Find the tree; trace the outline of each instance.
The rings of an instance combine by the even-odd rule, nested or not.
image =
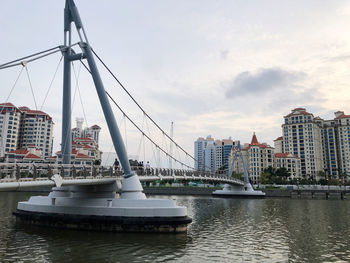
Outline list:
[[[290,173],[285,167],[280,167],[282,168],[278,168],[276,171],[276,176],[282,178],[284,180],[285,180],[289,177],[290,177],[291,174]]]
[[[267,184],[271,184],[275,183],[276,175],[276,171],[272,166],[268,166],[270,167],[265,168],[262,175],[261,180],[262,183]]]

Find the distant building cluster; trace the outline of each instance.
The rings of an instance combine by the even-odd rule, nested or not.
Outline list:
[[[209,134],[205,139],[201,137],[197,139],[194,143],[195,160],[195,170],[203,170],[207,171],[216,172],[221,169],[227,169],[228,164],[229,156],[233,147],[239,145],[239,141],[233,141],[231,138],[219,140],[214,140]]]
[[[289,173],[291,179],[296,179],[300,178],[317,180],[322,179],[339,179],[346,180],[348,175],[350,175],[350,115],[347,115],[342,111],[335,112],[335,117],[331,120],[325,120],[319,117],[315,117],[312,113],[307,112],[305,108],[295,108],[288,115],[284,116],[284,122],[282,126],[283,135],[274,140],[274,147],[267,144],[258,142],[257,137],[254,132],[251,142],[246,144],[240,149],[248,169],[251,181],[256,184],[261,182],[261,178],[265,168],[271,167],[276,168],[286,168]],[[199,137],[195,143],[195,152],[196,164],[195,168],[198,170],[210,170],[217,172],[219,167],[216,163],[220,164],[220,160],[216,155],[216,143],[210,136],[205,139]],[[234,172],[243,173],[243,167],[239,160],[234,161]],[[231,161],[236,148],[232,148],[232,151],[228,155],[228,163],[221,160],[222,164],[226,164],[231,165]]]
[[[30,163],[34,162],[57,163],[61,163],[61,151],[57,152],[55,156],[52,156],[53,144],[53,131],[54,123],[48,114],[39,110],[32,110],[27,107],[17,107],[10,103],[0,103],[0,157],[6,162],[19,162]],[[82,129],[83,119],[77,118],[77,127],[72,129],[72,164],[77,164],[90,165],[97,162],[101,162],[102,152],[98,148],[99,135],[101,128],[97,125]]]

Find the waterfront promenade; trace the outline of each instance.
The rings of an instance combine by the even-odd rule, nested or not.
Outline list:
[[[295,198],[313,198],[317,199],[319,198],[326,199],[330,198],[345,199],[347,198],[350,199],[350,187],[346,187],[332,188],[321,188],[304,186],[306,188],[302,187],[293,189],[282,189],[276,188],[262,189],[266,193],[266,197],[272,197]],[[152,195],[194,195],[211,196],[213,191],[221,188],[199,187],[167,187],[144,187],[144,193]]]

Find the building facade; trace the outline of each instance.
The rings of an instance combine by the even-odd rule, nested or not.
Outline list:
[[[264,171],[264,169],[270,166],[273,167],[274,165],[274,148],[269,145],[265,143],[259,143],[255,133],[254,133],[250,144],[245,144],[244,147],[241,151],[246,165],[251,183],[255,184],[259,184],[261,180],[260,179]],[[242,160],[238,159],[233,162],[234,167],[232,171],[238,174],[243,174],[243,166],[241,161]],[[231,166],[234,151],[232,151],[230,157],[230,162],[229,166]]]
[[[275,169],[286,168],[287,170],[290,174],[290,179],[296,179],[301,178],[301,163],[300,158],[297,157],[292,154],[284,153],[275,153],[274,156],[274,167]]]
[[[336,179],[347,180],[350,174],[350,115],[346,115],[343,111],[336,111],[334,119],[329,120],[325,120],[319,117],[314,117],[313,114],[307,112],[305,108],[295,108],[291,113],[284,117],[286,122],[282,125],[283,135],[282,149],[284,153],[292,154],[300,158],[301,166],[301,174],[303,178],[322,179]]]
[[[15,106],[11,103],[1,103],[0,106],[0,157],[4,157],[6,153],[18,149],[19,139],[19,135],[21,116],[21,111]]]
[[[350,175],[350,115],[345,115],[343,111],[339,111],[335,113],[335,126],[336,124],[335,134],[337,150],[337,156],[339,171],[338,178],[348,179]]]
[[[227,169],[229,160],[229,156],[231,151],[233,147],[239,144],[239,141],[233,141],[231,138],[219,140],[215,140],[210,135],[205,138],[199,137],[194,143],[195,167],[196,170],[202,170],[214,172],[221,170],[223,171]]]
[[[48,157],[52,155],[53,139],[53,128],[54,124],[51,117],[46,113],[42,111],[36,110],[32,110],[27,107],[20,107],[22,114],[20,125],[19,139],[19,143],[18,148],[27,148],[32,145],[41,150],[44,158]]]
[[[52,138],[54,124],[51,117],[44,112],[36,110],[32,110],[27,107],[16,107],[11,103],[2,103],[0,106],[0,156],[4,156],[8,152],[18,149],[26,149],[33,146],[41,151],[44,158],[52,155],[53,136]]]
[[[322,152],[322,140],[321,127],[316,122],[313,114],[307,112],[305,108],[297,108],[292,110],[290,114],[284,116],[284,124],[282,125],[283,137],[283,153],[290,153],[300,158],[301,168],[301,176],[304,178],[310,178],[317,179],[318,172],[324,170],[323,166],[324,164]]]
[[[82,118],[76,118],[76,127],[72,129],[72,138],[73,142],[76,138],[88,138],[86,137],[93,139],[98,145],[99,141],[99,136],[101,128],[100,126],[96,125],[89,127],[83,129],[83,125],[84,119]]]

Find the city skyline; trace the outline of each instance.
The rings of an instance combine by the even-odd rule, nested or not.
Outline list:
[[[346,72],[350,56],[350,38],[342,31],[350,22],[350,4],[345,1],[310,1],[304,3],[269,1],[264,2],[220,1],[213,3],[209,1],[194,1],[184,2],[160,1],[151,6],[139,3],[101,1],[100,4],[78,1],[82,18],[86,21],[91,44],[153,118],[157,120],[165,130],[169,130],[171,121],[175,123],[174,138],[190,152],[193,140],[200,134],[210,134],[218,138],[232,136],[248,143],[252,130],[271,145],[279,133],[281,117],[292,108],[305,107],[329,119],[338,110],[350,111],[347,101],[349,97],[346,87],[350,79]],[[61,2],[48,3],[44,1],[38,1],[34,4],[23,1],[5,3],[2,8],[0,21],[5,24],[6,42],[1,43],[3,62],[62,43],[62,17],[63,7]],[[89,123],[101,124],[101,150],[110,152],[110,140],[107,128],[88,74],[81,69],[80,85]],[[35,63],[28,65],[40,107],[59,59],[59,55],[54,58],[48,58],[43,64]],[[60,69],[43,109],[55,119],[54,151],[59,150],[61,123],[62,70]],[[30,98],[30,90],[26,79],[23,75],[9,100],[18,105],[28,105],[31,109],[35,108]],[[142,118],[108,78],[104,78],[106,85],[125,108],[142,123]],[[10,89],[19,69],[0,71],[4,92],[2,102]],[[128,123],[129,155],[135,154],[139,138]],[[84,116],[77,95],[73,116]],[[19,19],[9,22],[10,10],[17,10]],[[120,114],[116,113],[119,125],[123,121]],[[32,27],[36,32],[35,36],[30,34]],[[36,13],[43,17],[38,21]],[[77,63],[74,70],[80,71]],[[26,27],[21,26],[25,21]]]

